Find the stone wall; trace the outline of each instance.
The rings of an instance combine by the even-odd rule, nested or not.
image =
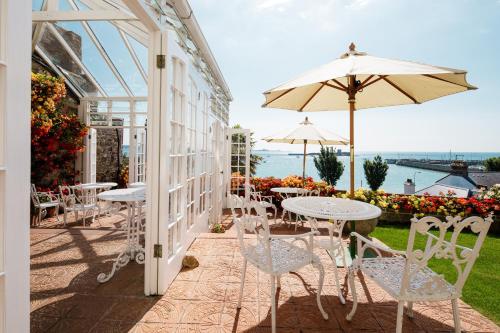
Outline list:
[[[96,177],[96,182],[115,182],[119,183],[119,176],[123,163],[123,151],[122,147],[123,137],[123,129],[115,128],[101,128],[96,129],[97,135],[97,145],[96,160],[97,164]]]

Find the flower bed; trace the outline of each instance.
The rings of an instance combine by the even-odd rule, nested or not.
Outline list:
[[[275,204],[279,206],[282,200],[281,196],[277,193],[271,191],[271,188],[278,187],[285,187],[304,188],[310,190],[319,190],[321,196],[330,196],[334,195],[335,191],[334,187],[330,186],[325,182],[322,181],[318,182],[314,181],[312,177],[307,177],[304,182],[303,177],[292,175],[284,178],[283,179],[271,177],[262,177],[264,178],[256,177],[252,178],[250,182],[255,186],[256,190],[261,192],[265,196],[273,196]]]
[[[448,215],[459,216],[479,215],[484,216],[492,212],[496,215],[500,215],[500,202],[499,198],[500,190],[500,185],[494,185],[486,194],[481,192],[476,196],[469,198],[459,198],[453,197],[451,193],[441,196],[425,196],[394,194],[385,193],[383,190],[373,191],[361,188],[355,191],[354,199],[370,203],[379,207],[387,213],[398,213],[417,214],[417,216],[430,215]],[[337,193],[336,197],[347,198],[348,193]]]
[[[483,191],[470,198],[459,198],[453,197],[453,193],[448,193],[441,196],[420,196],[414,195],[392,194],[384,192],[383,190],[373,191],[361,188],[355,191],[354,199],[373,204],[381,208],[387,218],[392,216],[391,220],[395,219],[403,221],[409,221],[409,218],[415,214],[418,216],[431,215],[438,215],[442,216],[451,215],[469,216],[470,215],[479,215],[484,216],[492,212],[496,217],[500,216],[500,184],[497,184],[487,191]],[[251,183],[255,185],[257,191],[259,191],[264,195],[270,195],[274,197],[275,203],[279,206],[282,200],[279,194],[269,191],[274,187],[303,187],[303,178],[298,176],[289,176],[282,179],[271,177],[266,177],[262,178],[256,177],[251,179]],[[313,190],[319,188],[321,196],[335,196],[341,198],[347,198],[348,194],[344,191],[336,191],[332,186],[328,186],[325,182],[316,182],[310,177],[306,178],[304,188]]]

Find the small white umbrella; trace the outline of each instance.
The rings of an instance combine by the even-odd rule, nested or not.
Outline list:
[[[307,144],[334,145],[346,145],[350,142],[347,139],[327,130],[319,128],[313,125],[313,123],[308,120],[307,116],[304,121],[300,123],[300,126],[290,131],[285,131],[272,136],[263,138],[264,141],[275,143],[302,144],[304,145],[303,165],[303,178],[305,182],[305,171],[307,151]]]
[[[358,109],[409,104],[418,104],[444,96],[477,88],[466,82],[466,71],[411,62],[375,57],[355,50],[355,44],[351,44],[348,52],[344,54],[338,59],[302,75],[297,78],[265,92],[266,101],[262,107],[288,109],[298,111],[327,111],[350,110],[350,191],[352,196],[354,189],[354,111]]]

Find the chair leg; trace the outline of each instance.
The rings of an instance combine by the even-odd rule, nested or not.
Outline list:
[[[243,267],[240,284],[240,290],[238,304],[237,308],[240,309],[241,307],[242,297],[244,285],[246,273],[247,264],[247,260],[245,259],[243,262]]]
[[[328,319],[328,315],[324,310],[321,303],[321,296],[324,280],[324,269],[321,263],[317,263],[312,265],[318,266],[317,267],[319,271],[319,278],[317,295],[316,295],[318,307],[324,319],[326,320]]]
[[[43,210],[40,208],[38,211],[37,225],[38,227],[41,223],[42,218],[42,214]]]
[[[338,270],[337,265],[335,260],[333,260],[332,263],[334,268],[334,272],[336,283],[339,300],[340,300],[341,304],[345,304],[345,300],[342,294],[342,290],[341,290],[339,278],[338,274]],[[344,267],[346,267],[345,265]]]
[[[456,298],[452,300],[453,316],[454,319],[455,333],[459,333],[461,332],[461,328],[459,311],[458,302],[458,298],[457,300]]]
[[[274,207],[274,224],[278,223],[277,222],[277,209],[278,208]]]
[[[65,208],[63,214],[63,219],[64,227],[66,227],[67,221],[67,212]]]
[[[398,304],[397,314],[396,327],[396,333],[402,333],[403,312],[404,306],[404,301],[399,301]]]
[[[271,275],[271,309],[272,329],[272,333],[276,333],[276,292],[275,277]]]
[[[414,314],[413,313],[413,302],[410,302],[410,300],[407,304],[407,313],[408,317],[413,318]]]
[[[348,274],[349,285],[351,289],[353,301],[353,306],[351,312],[347,315],[346,319],[347,321],[351,321],[356,311],[358,303],[357,296],[357,292],[355,286],[354,275],[357,271],[353,269],[349,269]]]
[[[60,206],[58,205],[56,206],[55,207],[56,221],[59,223],[60,222],[59,213]]]

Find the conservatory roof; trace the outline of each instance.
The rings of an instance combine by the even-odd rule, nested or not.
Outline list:
[[[33,19],[32,51],[37,54],[59,75],[63,76],[71,89],[80,97],[136,97],[147,96],[148,64],[148,27],[155,25],[159,29],[172,29],[176,31],[177,41],[190,56],[194,65],[198,68],[215,92],[216,97],[226,105],[231,101],[232,97],[225,80],[186,0],[32,0]],[[147,13],[146,17],[136,17],[126,4],[130,6],[139,6]]]

